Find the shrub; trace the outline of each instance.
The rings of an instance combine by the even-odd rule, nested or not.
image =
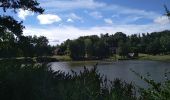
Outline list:
[[[72,72],[71,74],[67,74],[63,72],[59,71],[54,71],[48,66],[44,64],[28,64],[24,65],[20,63],[9,62],[5,62],[2,64],[0,64],[0,99],[3,100],[126,100],[134,100],[136,99],[133,86],[132,85],[117,79],[112,82],[108,82],[107,79],[105,79],[97,72],[96,65],[93,69],[89,70],[85,67],[83,72],[77,73],[73,71]]]

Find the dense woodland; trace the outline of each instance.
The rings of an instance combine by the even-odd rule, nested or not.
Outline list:
[[[160,54],[158,55],[165,55],[170,53],[170,31],[166,30],[167,31],[158,32],[146,33],[139,34],[135,34],[128,36],[124,33],[120,32],[118,32],[112,35],[106,34],[102,34],[99,36],[95,35],[89,36],[79,37],[78,39],[72,40],[68,40],[63,43],[59,46],[57,47],[59,48],[57,52],[60,55],[70,55],[70,57],[77,60],[79,59],[83,59],[87,58],[91,59],[96,58],[100,59],[109,57],[115,55],[113,54],[118,54],[123,57],[127,57],[128,53],[133,53],[137,54],[134,56],[138,56],[138,53],[142,53],[154,55]]]

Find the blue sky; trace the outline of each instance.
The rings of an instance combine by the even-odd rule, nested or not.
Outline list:
[[[165,30],[170,28],[170,22],[166,16],[164,16],[165,11],[163,5],[166,4],[170,9],[170,0],[38,0],[42,6],[45,10],[44,14],[41,15],[33,13],[29,11],[18,10],[18,14],[14,14],[9,12],[3,14],[8,14],[13,15],[16,19],[20,21],[24,21],[24,25],[27,27],[24,30],[24,35],[36,35],[40,36],[41,35],[46,36],[49,40],[51,45],[55,45],[60,43],[68,39],[74,39],[80,36],[91,35],[99,35],[102,33],[108,33],[113,34],[120,31],[126,33],[127,35],[134,34]]]

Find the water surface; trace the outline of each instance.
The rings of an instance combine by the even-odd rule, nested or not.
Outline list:
[[[134,74],[130,69],[132,69],[142,75],[146,77],[151,78],[159,82],[166,80],[164,76],[165,71],[166,72],[170,72],[170,64],[169,62],[151,61],[139,61],[130,60],[126,61],[110,62],[99,61],[89,62],[55,62],[51,63],[52,69],[56,71],[59,70],[66,72],[71,72],[71,70],[78,72],[81,70],[83,70],[84,65],[85,66],[90,69],[91,68],[98,62],[98,64],[97,68],[99,73],[105,76],[110,80],[115,80],[113,79],[118,78],[124,80],[128,82],[132,82],[139,86],[146,86],[146,83]],[[149,77],[147,76],[148,72],[151,76]],[[170,79],[170,74],[168,76]]]

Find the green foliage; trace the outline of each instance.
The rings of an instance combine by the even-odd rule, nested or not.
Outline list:
[[[19,39],[15,39],[14,35],[9,33],[6,33],[3,37],[2,35],[3,41],[0,41],[0,56],[4,58],[15,57],[26,57],[43,56],[52,55],[53,47],[52,48],[49,44],[48,46],[48,39],[46,37],[42,36],[39,37],[35,36],[34,37],[30,36],[20,36]]]
[[[139,88],[139,94],[138,96],[136,95],[137,89],[136,90],[133,84],[129,84],[125,82],[118,79],[116,79],[113,81],[109,81],[98,73],[96,65],[92,69],[88,70],[85,66],[83,71],[77,73],[73,71],[70,73],[66,73],[59,71],[53,71],[50,67],[50,65],[42,64],[35,64],[33,63],[23,64],[23,61],[15,60],[3,60],[5,61],[0,61],[0,99],[3,100],[9,100],[13,99],[14,100],[169,100],[170,98],[170,82],[167,78],[167,74],[169,74],[170,73],[165,73],[165,77],[167,80],[163,83],[158,83],[151,79],[148,79],[142,76],[136,72],[132,70],[131,71],[133,72],[139,77],[147,83],[148,83],[150,87],[148,88]],[[25,59],[26,63],[27,62],[31,59]]]
[[[39,8],[39,3],[35,0],[0,0],[0,8],[1,6],[3,10],[5,13],[7,9],[13,9],[16,13],[16,9],[19,9],[30,10],[34,12],[43,13],[44,12],[44,8],[43,10],[40,6]]]
[[[127,55],[128,55],[129,51],[129,47],[128,43],[123,43],[125,42],[121,41],[118,43],[118,53],[124,60]]]
[[[80,39],[72,41],[69,43],[70,57],[75,60],[79,60],[84,59],[85,55],[85,45],[83,40]]]
[[[90,70],[86,69],[85,67],[83,72],[77,73],[73,71],[71,74],[67,74],[63,72],[59,71],[54,72],[56,71],[51,70],[49,66],[42,64],[22,64],[18,62],[8,61],[0,64],[0,99],[3,100],[12,100],[10,99],[17,100],[126,100],[134,100],[136,99],[134,91],[134,87],[130,84],[128,84],[117,79],[110,83],[105,79],[97,72],[96,67],[95,67]]]
[[[12,18],[13,17],[7,16],[1,16],[0,14],[0,29],[1,37],[5,34],[9,32],[14,35],[18,37],[21,36],[23,31],[22,31],[24,27],[22,24],[22,22],[19,22]]]
[[[146,82],[149,86],[149,88],[145,89],[147,88],[140,88],[139,90],[140,94],[140,98],[138,99],[143,100],[170,100],[170,80],[168,80],[167,75],[168,74],[170,73],[165,73],[165,77],[166,81],[162,83],[156,82],[154,80],[150,79],[148,79],[142,76],[138,73],[134,71],[131,69],[132,72]],[[148,76],[150,76],[149,74]]]
[[[170,31],[166,30],[167,31],[158,32],[154,32],[140,35],[135,34],[128,36],[125,34],[121,32],[118,32],[113,35],[105,34],[101,34],[101,36],[99,37],[95,35],[89,36],[79,37],[78,39],[72,40],[68,40],[60,45],[59,47],[58,45],[59,53],[63,55],[67,53],[65,52],[69,52],[71,55],[70,57],[74,60],[80,60],[80,58],[89,59],[98,59],[107,58],[112,56],[117,53],[124,59],[127,57],[130,58],[128,54],[131,53],[135,53],[134,58],[138,57],[138,53],[141,53],[153,55],[157,55],[159,54],[166,55],[170,53]],[[81,50],[81,54],[80,52]]]
[[[165,4],[164,7],[166,12],[165,15],[169,17],[170,17],[170,11]]]
[[[43,36],[38,37],[34,37],[34,39],[33,40],[31,36],[23,36],[23,32],[24,26],[22,25],[23,21],[19,22],[12,17],[7,15],[5,16],[0,15],[0,57],[3,58],[15,57],[22,56],[28,57],[37,56],[41,56],[48,55],[52,53],[52,46],[51,48],[48,44],[48,41],[46,37],[41,37]],[[40,13],[40,14],[44,12],[44,9],[41,8],[36,0],[0,0],[0,8],[5,12],[9,9],[14,11],[15,14],[18,9],[28,10],[33,12]]]

